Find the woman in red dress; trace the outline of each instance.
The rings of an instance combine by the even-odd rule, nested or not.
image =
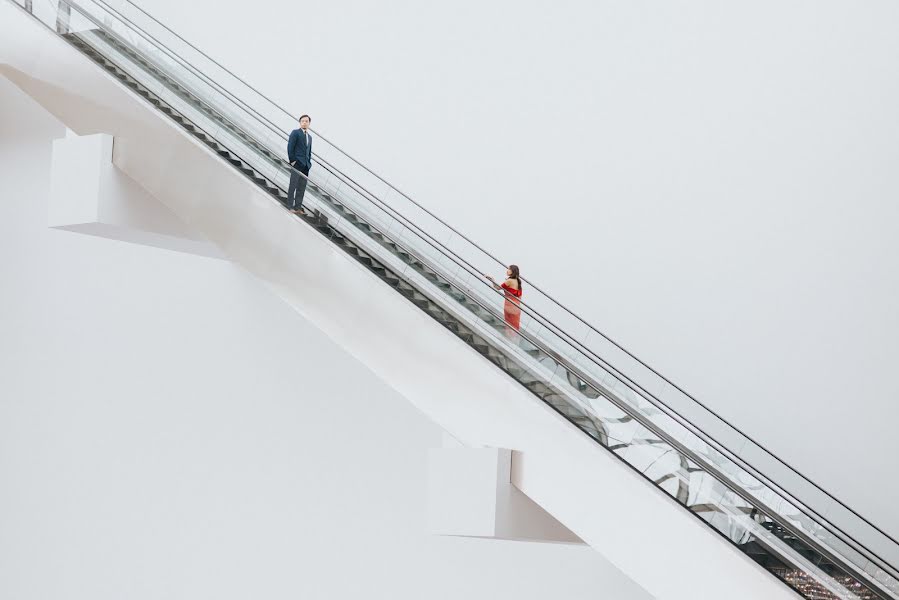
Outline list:
[[[495,289],[504,291],[504,307],[503,311],[506,324],[506,334],[510,337],[515,337],[520,327],[521,314],[520,303],[520,299],[522,295],[522,286],[519,274],[519,267],[516,265],[509,265],[507,272],[507,280],[501,284],[497,284],[491,275],[484,275],[491,283]]]

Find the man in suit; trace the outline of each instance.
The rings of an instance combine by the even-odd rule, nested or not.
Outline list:
[[[292,131],[289,137],[287,152],[289,161],[292,167],[287,200],[287,205],[294,213],[302,214],[302,204],[311,163],[312,151],[312,139],[308,129],[312,119],[307,115],[302,115],[299,120],[299,128]]]

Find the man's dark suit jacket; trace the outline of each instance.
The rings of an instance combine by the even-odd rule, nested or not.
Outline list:
[[[311,167],[311,154],[312,138],[310,134],[309,141],[307,145],[305,135],[302,129],[297,129],[292,131],[289,137],[287,152],[289,160],[292,164],[296,160],[296,166],[308,169]]]

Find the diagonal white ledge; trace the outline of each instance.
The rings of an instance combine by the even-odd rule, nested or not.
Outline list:
[[[430,532],[437,535],[484,538],[517,541],[575,544],[584,544],[581,539],[514,486],[511,477],[514,454],[510,449],[488,448],[468,448],[457,444],[447,444],[445,440],[444,447],[431,449],[428,458],[428,524]]]
[[[48,223],[50,227],[85,234],[208,257],[226,258],[220,249],[184,223],[168,208],[113,164],[114,140],[108,133],[79,136],[70,130],[66,137],[53,141]]]

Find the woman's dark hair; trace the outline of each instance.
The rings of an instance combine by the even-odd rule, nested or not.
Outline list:
[[[519,273],[519,267],[516,265],[509,265],[509,269],[512,273],[510,278],[512,278],[516,280],[518,284],[518,289],[522,291],[522,284]]]
[[[303,118],[308,118],[311,124],[311,118],[309,115],[305,114],[304,114],[299,117],[299,121],[302,121]]]

